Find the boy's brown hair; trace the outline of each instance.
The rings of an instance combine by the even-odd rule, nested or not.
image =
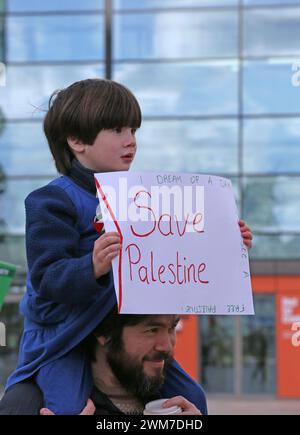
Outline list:
[[[139,128],[141,124],[142,117],[140,107],[135,97],[128,88],[111,80],[93,79],[88,79],[76,82],[64,89],[54,92],[49,99],[49,109],[44,120],[44,131],[48,141],[58,172],[62,174],[68,174],[71,168],[71,163],[74,156],[73,155],[67,141],[67,137],[73,137],[89,145],[93,144],[99,132],[104,129],[109,129],[126,127]]]

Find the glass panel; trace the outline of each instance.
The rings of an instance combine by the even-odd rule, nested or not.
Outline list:
[[[300,258],[300,236],[295,234],[275,235],[260,235],[254,234],[253,246],[250,252],[250,258],[253,260],[288,260],[286,259],[299,260]]]
[[[18,175],[55,175],[56,171],[51,153],[50,153],[46,139],[42,129],[42,124],[38,122],[33,122],[29,123],[6,123],[2,133],[0,133],[0,161],[5,162],[3,169],[6,176]]]
[[[104,73],[103,64],[93,64],[58,65],[46,66],[31,66],[26,65],[18,66],[9,66],[7,69],[7,86],[0,88],[0,95],[1,107],[4,113],[5,119],[18,118],[43,118],[48,105],[48,101],[50,96],[54,90],[66,87],[76,81],[93,77],[104,78]]]
[[[233,114],[237,114],[237,79],[238,67],[235,61],[205,62],[174,63],[121,64],[116,64],[115,68],[114,79],[128,86],[135,94],[141,104],[143,115],[170,115]]]
[[[24,0],[6,0],[8,12],[25,12],[48,11],[59,11],[61,10],[66,11],[89,10],[99,10],[104,8],[104,0],[62,0]]]
[[[242,324],[243,342],[243,385],[242,387],[243,393],[265,393],[274,394],[276,390],[275,344],[275,304],[273,295],[265,294],[254,295],[255,316],[242,316],[241,320]]]
[[[0,15],[0,62],[3,62],[4,60],[5,45],[4,34],[4,17]],[[1,77],[0,79],[0,84],[1,82]],[[1,12],[1,8],[0,10]]]
[[[5,9],[5,2],[7,2],[7,0],[0,0],[0,12],[4,11]]]
[[[138,151],[134,166],[138,170],[161,170],[214,173],[220,174],[235,173],[238,171],[238,151],[237,147],[238,133],[238,128],[237,121],[212,120],[174,121],[155,121],[145,120],[142,125],[141,129],[138,133]]]
[[[17,362],[18,352],[18,345],[23,326],[23,319],[19,313],[19,307],[17,303],[6,303],[1,311],[1,315],[0,320],[4,323],[6,331],[6,346],[0,346],[0,392],[4,388],[7,378],[12,371],[15,367]]]
[[[19,235],[25,233],[25,212],[24,201],[28,194],[32,191],[48,183],[51,180],[47,178],[40,178],[38,179],[24,179],[18,180],[6,179],[1,183],[0,198],[0,221],[5,232]]]
[[[285,1],[288,5],[293,4],[300,4],[300,0],[243,0],[244,4],[247,5],[256,5],[260,6],[267,5],[284,5],[285,3]]]
[[[25,239],[24,235],[15,236],[5,235],[0,235],[0,257],[2,261],[9,262],[16,265],[20,266],[23,270],[27,270],[27,264],[25,244]],[[0,315],[1,317],[2,312],[1,310]],[[1,221],[0,223],[0,229],[1,227]]]
[[[291,118],[287,119],[273,118],[275,119],[260,119],[244,120],[244,170],[246,173],[289,172],[300,172],[300,148],[299,144],[300,132],[300,119]]]
[[[104,55],[103,38],[103,15],[91,14],[93,15],[33,16],[9,16],[7,19],[7,59],[10,61],[31,61],[84,60],[98,60],[103,59]]]
[[[183,12],[171,12],[139,14],[123,14],[115,16],[114,29],[114,58],[119,59],[138,59],[171,58],[214,57],[222,56],[237,57],[238,42],[237,35],[238,29],[237,12],[229,12]]]
[[[253,231],[263,231],[267,232],[276,231],[300,231],[300,203],[299,199],[300,185],[300,177],[283,177],[274,177],[246,178],[244,188],[244,218]]]
[[[114,0],[114,8],[118,10],[127,9],[147,9],[156,8],[179,7],[185,7],[183,8],[192,7],[228,6],[237,5],[239,0],[202,0],[200,3],[199,0],[142,0]]]
[[[253,56],[266,55],[291,55],[300,53],[299,38],[300,40],[300,28],[299,24],[300,16],[300,8],[281,8],[279,9],[259,9],[246,11],[244,15],[244,54]],[[280,24],[280,36],[278,32]]]
[[[244,112],[247,114],[296,113],[300,113],[300,107],[299,88],[292,85],[292,78],[293,74],[292,67],[294,60],[288,59],[280,60],[270,59],[269,61],[245,62],[244,77]]]
[[[199,316],[200,334],[200,340],[201,352],[200,356],[201,370],[201,384],[207,393],[232,393],[234,389],[234,346],[235,328],[234,317],[224,316]]]

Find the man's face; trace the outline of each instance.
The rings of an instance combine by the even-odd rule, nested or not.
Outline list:
[[[118,347],[116,346],[107,349],[107,360],[114,374],[123,387],[141,399],[146,400],[154,394],[164,382],[164,375],[166,367],[172,358],[176,339],[176,327],[179,321],[179,317],[174,315],[154,315],[146,318],[143,322],[133,326],[125,326],[123,330],[122,341]]]

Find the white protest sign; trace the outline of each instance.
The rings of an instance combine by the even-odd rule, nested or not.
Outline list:
[[[143,314],[254,314],[248,255],[240,234],[237,211],[232,186],[230,180],[215,176],[179,173],[132,172],[95,173],[97,189],[106,232],[117,231],[121,235],[122,247],[120,253],[113,261],[114,284],[120,313]]]

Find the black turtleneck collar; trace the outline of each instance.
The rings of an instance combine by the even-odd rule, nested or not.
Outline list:
[[[97,172],[87,168],[81,165],[81,164],[78,160],[74,158],[72,161],[72,165],[69,173],[68,176],[70,178],[77,184],[89,192],[95,195],[96,193],[96,188],[94,178],[94,173]]]

